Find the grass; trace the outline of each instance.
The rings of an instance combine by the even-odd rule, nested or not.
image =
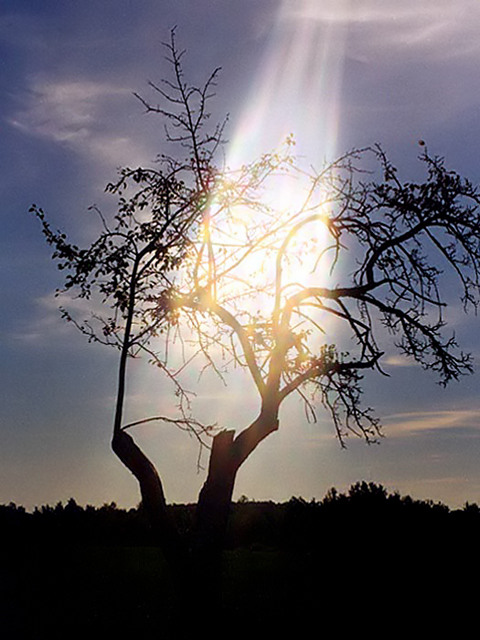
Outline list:
[[[333,547],[316,554],[272,549],[238,549],[226,552],[225,561],[222,616],[216,616],[220,609],[214,601],[198,622],[198,629],[215,631],[211,637],[238,637],[247,631],[251,638],[260,637],[260,629],[281,630],[294,626],[298,637],[311,637],[314,624],[317,631],[328,623],[358,632],[377,624],[379,614],[400,617],[402,622],[425,620],[457,611],[466,616],[471,609],[471,577],[478,569],[478,554],[466,562],[446,562],[441,555],[421,563],[421,557],[407,558],[381,549],[377,556],[369,550],[354,548],[345,553]],[[0,638],[20,640],[95,638],[118,639],[181,638],[183,629],[188,626],[189,602],[175,619],[172,613],[172,591],[167,569],[160,552],[154,547],[18,547],[2,552],[0,583]],[[456,549],[447,549],[449,558],[455,557]],[[311,631],[306,635],[299,632],[302,626]],[[199,575],[198,590],[203,588]]]

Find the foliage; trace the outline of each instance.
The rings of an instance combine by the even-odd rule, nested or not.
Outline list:
[[[242,168],[234,178],[228,172],[221,177],[211,208],[208,233],[200,242],[183,287],[171,288],[174,307],[186,318],[196,350],[220,376],[232,365],[249,370],[263,406],[276,411],[285,398],[296,391],[304,399],[308,417],[316,418],[315,399],[317,395],[331,415],[341,442],[349,430],[372,441],[378,433],[378,419],[360,405],[362,372],[366,369],[380,369],[386,328],[403,354],[437,373],[442,384],[471,371],[471,356],[460,351],[453,336],[444,336],[446,301],[441,291],[452,275],[457,277],[464,307],[478,305],[480,224],[477,190],[470,182],[446,168],[443,159],[423,153],[420,157],[428,175],[423,183],[402,182],[380,146],[351,152],[319,171],[304,171],[296,162],[290,138],[285,155],[266,155],[255,165]],[[287,185],[281,201],[274,195]]]
[[[474,611],[476,594],[471,588],[471,578],[479,571],[476,549],[480,523],[478,507],[472,504],[454,512],[441,505],[391,493],[378,484],[358,483],[345,492],[329,490],[336,500],[307,501],[296,497],[283,504],[244,501],[234,505],[225,564],[226,586],[220,606],[209,597],[210,609],[215,609],[214,627],[222,627],[235,619],[235,629],[244,624],[246,629],[284,631],[287,625],[310,632],[313,621],[338,623],[342,619],[342,628],[357,631],[366,607],[374,607],[395,620],[404,618],[411,629],[411,610],[424,617],[430,629],[439,606],[453,612]],[[192,606],[184,595],[181,614],[174,609],[166,567],[137,509],[126,511],[108,504],[103,507],[80,507],[71,500],[66,504],[40,507],[31,514],[13,504],[0,506],[0,525],[3,537],[1,610],[3,629],[18,637],[51,638],[68,632],[72,637],[106,635],[154,637],[160,628],[168,635],[183,635]],[[371,496],[383,496],[372,509]],[[195,584],[197,598],[201,585],[198,575]],[[174,506],[189,513],[191,505]],[[343,620],[348,605],[348,621]]]
[[[169,107],[147,108],[161,114],[169,123],[166,133],[165,146],[179,145],[182,155],[159,154],[154,168],[122,168],[117,180],[107,185],[106,192],[118,197],[116,211],[111,222],[97,206],[91,207],[98,215],[102,230],[89,247],[81,249],[69,241],[64,232],[53,230],[42,208],[34,205],[30,209],[40,221],[47,241],[53,248],[52,256],[57,262],[58,268],[67,273],[63,288],[56,293],[72,295],[84,300],[91,311],[89,319],[81,320],[67,308],[62,308],[62,314],[92,341],[116,347],[120,352],[119,385],[115,429],[120,429],[123,411],[127,358],[146,354],[153,363],[168,372],[151,342],[168,327],[177,324],[177,313],[168,303],[167,297],[181,265],[191,250],[203,219],[207,216],[208,202],[217,171],[214,160],[218,148],[222,141],[223,123],[210,132],[207,126],[208,116],[206,105],[213,95],[218,69],[212,73],[200,90],[185,83],[181,66],[183,52],[178,51],[173,30],[170,42],[164,44],[173,70],[173,80],[165,80],[163,86],[150,85]],[[196,429],[197,422],[185,419],[184,407],[189,401],[179,384],[177,390],[182,417],[175,421],[180,427]]]
[[[308,501],[298,496],[282,503],[242,500],[233,504],[228,536],[228,549],[233,550],[242,547],[255,550],[279,548],[317,551],[325,539],[343,540],[344,548],[356,545],[351,535],[352,528],[360,524],[362,530],[372,536],[379,530],[387,545],[394,546],[394,539],[422,529],[421,539],[426,541],[428,532],[436,531],[436,535],[443,538],[451,536],[474,540],[480,527],[480,510],[476,503],[466,503],[462,509],[451,509],[444,504],[390,492],[382,485],[366,481],[354,483],[345,493],[331,487],[322,500]],[[0,506],[0,522],[5,542],[22,545],[33,540],[39,545],[60,546],[150,546],[156,543],[142,507],[123,509],[112,503],[100,507],[79,505],[73,498],[64,503],[59,502],[54,506],[44,505],[29,512],[13,503]],[[178,504],[169,506],[175,520],[185,529],[193,527],[193,505]]]
[[[458,277],[464,307],[478,305],[480,238],[477,189],[425,149],[420,157],[428,173],[425,182],[401,182],[398,173],[379,146],[351,152],[320,170],[302,168],[295,157],[293,136],[288,138],[284,149],[236,169],[218,167],[216,154],[222,142],[223,124],[208,132],[208,102],[219,70],[213,72],[201,90],[185,82],[174,32],[167,48],[174,79],[151,87],[166,106],[156,105],[139,96],[146,109],[166,119],[166,142],[181,149],[177,156],[161,154],[155,169],[122,169],[118,180],[106,189],[120,198],[112,226],[98,210],[103,230],[89,248],[81,249],[68,241],[64,233],[53,231],[42,209],[33,206],[60,269],[68,271],[63,291],[74,291],[89,302],[96,293],[103,307],[113,311],[107,316],[92,313],[100,328],[89,320],[75,324],[91,339],[118,347],[123,358],[144,352],[175,382],[183,414],[176,424],[204,432],[198,422],[185,414],[189,407],[180,372],[191,368],[199,357],[222,378],[232,365],[247,369],[259,395],[261,406],[276,414],[283,400],[295,391],[304,399],[308,416],[316,420],[315,400],[317,396],[331,414],[341,442],[349,430],[373,441],[378,433],[378,420],[360,404],[362,371],[380,368],[382,328],[394,336],[401,352],[437,374],[443,384],[471,370],[471,357],[458,351],[454,336],[444,336],[442,277],[446,269]],[[168,347],[173,337],[182,342],[183,363],[177,349]],[[125,376],[125,363],[121,364],[120,388]]]

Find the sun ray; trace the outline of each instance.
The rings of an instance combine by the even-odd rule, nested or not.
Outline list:
[[[300,163],[307,156],[317,167],[335,158],[339,125],[339,108],[347,28],[344,21],[336,21],[334,12],[329,18],[315,19],[318,9],[317,0],[283,0],[280,4],[263,56],[259,61],[257,71],[236,123],[227,151],[227,166],[235,171],[267,152],[282,149],[289,145],[288,153],[294,154]],[[266,204],[278,213],[291,216],[305,207],[305,195],[309,190],[308,177],[303,182],[300,174],[288,175],[270,177],[264,196]],[[283,268],[283,285],[295,286],[301,272],[302,283],[305,287],[311,276],[312,265],[304,264],[299,271],[299,259],[307,254],[306,248],[314,239],[319,245],[328,243],[324,222],[318,220],[304,228],[298,236],[291,241]],[[241,271],[247,280],[254,271],[261,279],[272,273],[272,265],[266,265],[256,252]],[[246,239],[249,220],[256,220],[257,212],[245,208],[236,212],[237,230]],[[339,0],[337,9],[345,13],[350,4],[348,0]],[[318,244],[312,253],[318,257]],[[322,270],[326,277],[329,271],[327,266]],[[328,256],[322,259],[327,265]],[[318,268],[315,276],[318,280]]]
[[[227,158],[230,166],[236,166],[248,161],[269,149],[278,147],[293,130],[299,154],[322,161],[325,157],[332,159],[335,153],[339,122],[338,117],[346,35],[346,25],[333,20],[313,20],[318,0],[282,0],[265,53],[259,65],[229,147]],[[349,0],[338,0],[342,10]]]
[[[346,28],[344,24],[333,19],[311,19],[317,10],[317,0],[282,0],[271,29],[263,56],[259,59],[249,92],[240,108],[240,114],[233,122],[234,129],[226,150],[226,170],[210,203],[209,213],[192,261],[196,289],[233,312],[253,341],[267,334],[273,317],[276,295],[283,300],[303,287],[327,283],[334,253],[325,249],[330,244],[322,215],[328,216],[328,208],[319,206],[322,200],[321,184],[313,187],[308,172],[288,170],[288,162],[270,174],[255,192],[251,207],[247,201],[232,207],[240,186],[250,180],[252,163],[258,162],[259,173],[265,170],[261,158],[272,152],[272,158],[292,157],[300,168],[305,157],[318,168],[335,158],[339,123],[339,111]],[[299,312],[292,320],[296,332],[308,331],[312,322],[330,335],[335,331],[333,316],[313,302],[306,319]],[[290,229],[303,220],[297,231],[282,248]],[[227,361],[231,356],[222,345],[216,345],[220,353],[224,349]],[[348,0],[338,0],[338,6],[349,5]],[[311,344],[313,350],[321,349],[322,344]],[[206,337],[208,319],[203,318],[204,326]],[[279,275],[278,251],[282,254]]]

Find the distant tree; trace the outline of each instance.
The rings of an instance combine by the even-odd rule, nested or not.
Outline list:
[[[140,98],[147,110],[163,117],[167,126],[167,146],[178,145],[179,155],[161,155],[156,169],[124,169],[107,190],[121,197],[113,225],[98,211],[104,229],[88,249],[78,249],[60,232],[53,232],[42,210],[33,206],[61,269],[67,270],[66,291],[75,291],[93,307],[96,294],[104,307],[112,310],[106,318],[95,312],[92,321],[78,322],[65,310],[64,315],[92,340],[116,346],[120,353],[119,380],[112,446],[116,454],[138,480],[144,507],[167,557],[177,567],[199,566],[213,598],[236,474],[256,447],[279,428],[279,408],[290,395],[299,394],[309,418],[316,420],[318,403],[328,410],[342,446],[349,432],[373,441],[380,435],[378,418],[361,404],[362,376],[368,370],[380,372],[386,337],[393,335],[400,353],[439,375],[442,385],[471,371],[471,357],[458,350],[454,337],[445,336],[443,277],[456,276],[464,307],[477,306],[479,293],[480,225],[478,190],[467,180],[445,167],[443,159],[430,156],[423,145],[420,159],[427,171],[423,182],[402,182],[380,146],[350,152],[319,170],[302,168],[295,157],[294,139],[289,137],[282,152],[263,155],[258,161],[233,169],[219,163],[223,124],[208,132],[208,103],[217,74],[216,70],[201,89],[185,83],[173,32],[167,47],[174,76],[160,85],[151,84],[160,106]],[[168,420],[193,432],[209,452],[207,477],[199,495],[194,527],[185,541],[169,517],[161,481],[155,467],[126,431],[149,420]],[[258,396],[258,415],[249,425],[221,430],[193,418],[181,374],[195,366],[212,368],[221,379],[232,366],[248,373]],[[123,425],[127,361],[143,352],[174,382],[180,410],[179,417],[157,416]]]

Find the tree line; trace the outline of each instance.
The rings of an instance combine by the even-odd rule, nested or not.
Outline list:
[[[440,502],[415,499],[408,495],[402,496],[397,492],[390,492],[380,484],[364,481],[355,483],[344,493],[332,487],[322,500],[306,500],[298,496],[282,503],[250,500],[245,496],[232,503],[226,542],[226,549],[245,549],[262,551],[274,549],[316,551],[327,538],[346,548],[368,538],[381,538],[385,544],[403,538],[404,544],[414,535],[416,544],[422,545],[422,540],[429,540],[433,533],[435,541],[460,536],[465,540],[477,535],[480,528],[480,506],[468,502],[460,509],[452,509]],[[119,507],[113,502],[100,507],[79,505],[72,497],[66,503],[58,502],[55,506],[43,505],[30,512],[14,503],[0,505],[0,527],[4,543],[13,544],[127,546],[157,546],[158,542],[143,506],[127,509]],[[186,537],[194,530],[195,504],[171,504],[168,508],[177,526]]]

